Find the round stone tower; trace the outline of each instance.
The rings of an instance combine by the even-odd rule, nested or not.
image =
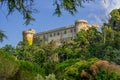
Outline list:
[[[35,30],[31,29],[29,29],[24,31],[23,32],[23,41],[27,41],[29,45],[32,45],[33,41],[33,37],[35,33]]]
[[[76,20],[75,22],[76,32],[79,32],[81,29],[86,30],[90,27],[90,26],[87,21],[88,20]]]

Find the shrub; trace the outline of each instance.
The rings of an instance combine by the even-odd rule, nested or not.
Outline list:
[[[3,78],[10,78],[14,76],[18,70],[19,68],[19,64],[17,59],[9,54],[1,50],[0,51],[0,79]]]

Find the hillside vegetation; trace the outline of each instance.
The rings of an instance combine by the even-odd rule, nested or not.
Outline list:
[[[115,9],[110,13],[111,17],[108,22],[109,23],[105,23],[101,29],[101,31],[98,31],[95,27],[91,27],[88,31],[82,30],[77,34],[77,38],[68,42],[63,42],[61,46],[58,47],[54,41],[51,41],[51,42],[47,44],[42,41],[39,43],[31,45],[29,45],[25,42],[20,41],[16,47],[12,47],[11,45],[7,45],[1,48],[0,49],[0,80],[120,80],[120,9]]]

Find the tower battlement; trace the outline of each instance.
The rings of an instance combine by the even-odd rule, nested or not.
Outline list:
[[[36,33],[35,34],[35,30],[31,29],[24,31],[23,32],[23,40],[24,40],[28,41],[31,46],[32,43],[34,39],[35,44],[36,43],[37,43],[41,41],[41,40],[47,43],[51,42],[52,40],[56,42],[58,45],[61,44],[61,41],[69,41],[75,39],[77,37],[77,33],[81,31],[82,30],[87,30],[92,26],[94,25],[90,25],[87,20],[76,20],[74,23],[74,25],[68,26],[63,27],[55,29],[42,32]],[[97,28],[95,24],[94,26]]]
[[[30,29],[23,31],[23,34],[35,34],[35,30],[31,29]]]
[[[31,29],[29,29],[24,31],[23,32],[23,41],[27,41],[29,45],[32,45],[33,41],[33,37],[35,33],[35,30]]]
[[[75,24],[82,23],[86,23],[87,24],[88,23],[87,20],[77,20],[76,19]]]

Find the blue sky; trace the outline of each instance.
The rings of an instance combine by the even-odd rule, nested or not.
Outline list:
[[[53,17],[54,9],[56,8],[54,7],[52,1],[54,0],[35,0],[34,7],[40,12],[38,13],[33,14],[33,17],[37,20],[28,25],[29,26],[24,25],[24,21],[22,15],[19,14],[21,13],[15,12],[11,15],[9,15],[6,19],[7,12],[8,11],[4,9],[6,8],[0,8],[0,29],[4,31],[8,38],[9,39],[5,39],[1,44],[0,42],[0,47],[7,45],[5,44],[9,44],[15,46],[16,46],[19,41],[22,41],[22,31],[31,28],[35,30],[36,32],[40,32],[52,29],[66,26],[73,25],[75,20],[82,19],[86,19],[91,24],[99,24],[101,26],[104,21],[108,18],[108,15],[111,10],[115,8],[119,8],[120,6],[120,1],[118,0],[106,0],[106,2],[103,2],[103,0],[95,0],[95,2],[85,3],[83,3],[84,7],[85,8],[78,8],[78,12],[73,16],[71,15],[67,12],[63,10],[62,16],[58,17],[54,15]]]

